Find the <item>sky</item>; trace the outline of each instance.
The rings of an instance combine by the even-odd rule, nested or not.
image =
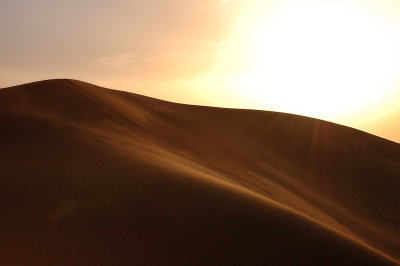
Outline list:
[[[0,88],[40,80],[55,78],[72,78],[102,86],[141,94],[176,102],[225,107],[268,110],[293,113],[323,119],[357,128],[400,143],[400,2],[392,0],[166,0],[1,0],[0,5]]]

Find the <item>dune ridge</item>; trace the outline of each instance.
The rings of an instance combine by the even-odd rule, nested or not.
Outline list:
[[[8,88],[0,89],[0,171],[2,179],[0,205],[1,210],[0,229],[2,233],[0,262],[4,265],[56,264],[129,264],[150,265],[161,264],[259,264],[284,265],[311,264],[337,265],[344,264],[371,265],[400,264],[400,212],[400,145],[358,130],[311,118],[281,113],[196,106],[172,103],[130,93],[112,90],[75,80],[48,80]]]

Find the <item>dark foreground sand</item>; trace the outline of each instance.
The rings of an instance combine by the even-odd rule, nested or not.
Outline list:
[[[400,255],[400,145],[353,129],[322,121],[293,115],[261,111],[223,109],[175,104],[133,94],[105,89],[82,82],[69,80],[49,80],[0,90],[0,265],[284,265],[389,265],[399,263]]]

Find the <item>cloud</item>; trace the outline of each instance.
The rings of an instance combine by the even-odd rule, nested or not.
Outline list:
[[[101,57],[95,60],[95,64],[98,64],[110,67],[111,68],[117,70],[128,70],[135,62],[135,55],[131,53],[120,53],[122,54],[118,54],[110,56]]]
[[[131,52],[117,53],[113,55],[106,55],[92,59],[91,64],[94,70],[111,75],[119,74],[140,79],[148,78],[152,79],[156,78],[163,79],[177,79],[186,76],[193,76],[208,70],[214,66],[219,57],[220,50],[224,48],[224,42],[205,39],[197,41],[190,46],[184,47],[175,47],[135,53]]]
[[[221,8],[226,8],[230,9],[232,8],[231,1],[232,0],[219,0],[218,3],[218,7]]]

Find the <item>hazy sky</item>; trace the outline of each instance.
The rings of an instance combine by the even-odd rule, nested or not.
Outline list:
[[[228,19],[229,11],[222,4],[213,0],[190,1],[186,0],[122,0],[110,1],[78,0],[1,0],[0,5],[0,31],[2,38],[0,45],[1,58],[0,67],[1,86],[55,77],[64,77],[81,79],[95,83],[152,95],[180,97],[175,88],[180,79],[185,79],[199,71],[203,71],[212,63],[213,57],[217,52],[219,43],[229,35]],[[186,94],[191,92],[181,91]]]
[[[97,0],[0,0],[0,88],[38,80],[54,78],[73,78],[116,89],[125,90],[168,100],[196,104],[271,110],[296,113],[321,118],[355,127],[400,142],[400,4],[391,0],[279,0]]]

